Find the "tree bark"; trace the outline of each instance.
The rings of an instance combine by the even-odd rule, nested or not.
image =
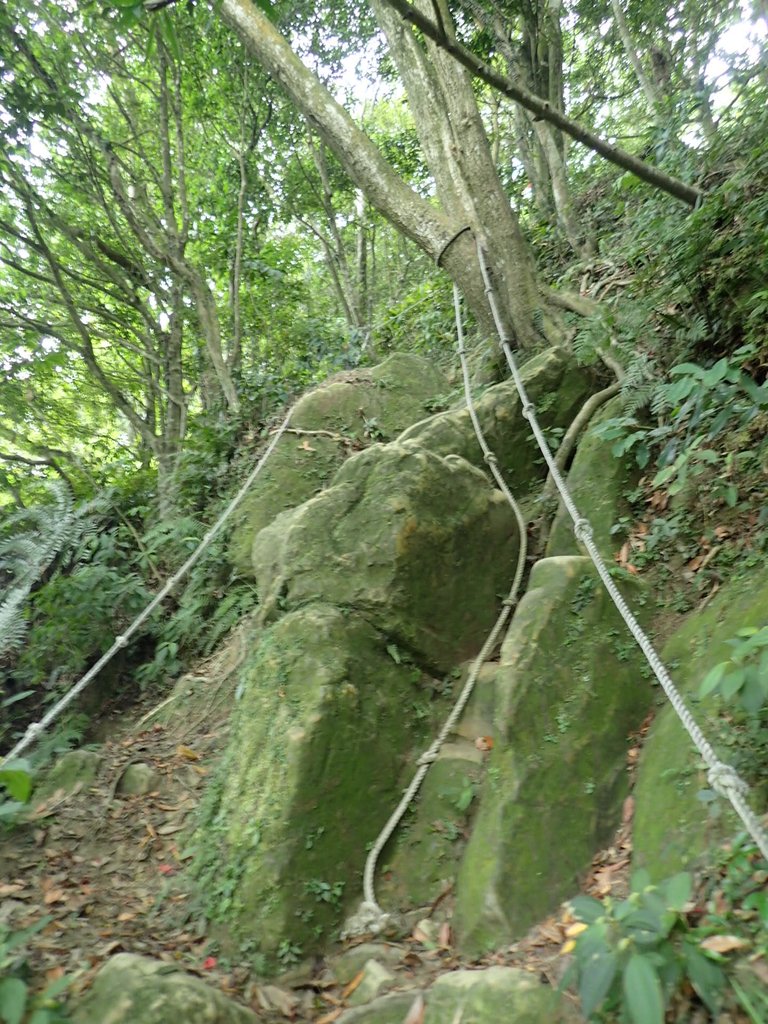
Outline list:
[[[252,54],[281,86],[339,160],[346,173],[387,220],[444,268],[459,287],[481,326],[490,334],[493,329],[475,251],[475,241],[465,229],[482,232],[493,262],[497,285],[503,295],[517,344],[527,344],[533,336],[532,315],[539,302],[532,267],[526,252],[518,278],[509,270],[521,247],[522,236],[517,237],[508,204],[499,184],[487,175],[478,177],[479,191],[468,206],[466,177],[459,173],[459,161],[465,169],[489,159],[487,138],[479,134],[479,114],[463,107],[461,94],[458,108],[450,108],[452,138],[436,131],[433,125],[423,139],[430,163],[453,149],[448,167],[439,174],[440,205],[439,209],[412,190],[388,163],[378,149],[296,55],[266,16],[249,0],[222,0],[221,15],[240,33]],[[438,104],[433,113],[438,120],[447,106],[435,83],[424,84]],[[500,236],[511,248],[512,256],[497,247]],[[420,59],[413,76],[424,75],[424,62]],[[468,151],[477,142],[478,153]]]

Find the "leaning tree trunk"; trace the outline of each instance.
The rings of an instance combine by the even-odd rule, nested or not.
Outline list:
[[[495,281],[516,344],[526,346],[535,339],[534,314],[542,303],[537,290],[533,262],[492,163],[489,148],[468,80],[447,55],[440,55],[441,64],[426,50],[412,76],[415,81],[424,76],[423,87],[412,85],[412,108],[433,174],[444,159],[448,162],[440,171],[438,208],[419,195],[399,176],[368,137],[295,54],[264,13],[249,0],[223,0],[220,9],[226,21],[238,30],[252,54],[281,86],[339,160],[346,173],[387,220],[441,265],[458,285],[481,326],[491,334],[493,328],[475,250],[475,237],[480,237],[487,247]],[[390,15],[386,21],[393,38],[393,56],[401,58],[412,51],[412,30]],[[427,97],[434,97],[438,105],[430,109]]]

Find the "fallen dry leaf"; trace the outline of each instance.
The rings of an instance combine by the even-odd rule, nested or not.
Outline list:
[[[485,752],[492,750],[493,746],[493,739],[489,736],[478,736],[474,742],[476,749]]]
[[[450,949],[452,942],[452,932],[450,924],[448,921],[444,921],[440,927],[438,935],[438,945],[443,949]]]
[[[184,760],[191,761],[197,761],[200,759],[200,755],[188,746],[184,745],[178,745],[176,752],[177,756]]]
[[[25,885],[20,882],[0,884],[0,897],[4,897],[17,894],[25,889]]]
[[[747,940],[731,935],[714,935],[705,939],[700,943],[700,947],[705,950],[722,954],[746,948],[751,944]]]

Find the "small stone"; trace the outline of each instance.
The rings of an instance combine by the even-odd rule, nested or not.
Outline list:
[[[377,998],[368,1005],[352,1008],[344,1012],[338,1019],[337,1024],[402,1024],[418,992],[412,991],[393,993]]]
[[[365,964],[363,969],[364,973],[362,980],[348,998],[349,1006],[357,1006],[369,1003],[395,982],[395,976],[385,966],[374,959],[370,959]]]
[[[160,783],[160,776],[150,765],[140,762],[129,765],[125,770],[118,783],[116,791],[120,796],[130,796],[145,795],[157,789]]]
[[[333,975],[340,985],[346,985],[363,969],[369,960],[374,960],[393,968],[402,958],[403,953],[402,949],[396,946],[384,943],[364,943],[343,952],[333,959],[330,965]]]

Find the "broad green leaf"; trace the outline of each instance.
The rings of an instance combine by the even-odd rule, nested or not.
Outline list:
[[[605,913],[603,905],[600,901],[585,895],[579,894],[568,902],[574,915],[579,920],[591,924]]]
[[[633,892],[642,892],[648,888],[651,884],[651,880],[649,872],[645,869],[640,868],[632,872],[631,877],[631,888]]]
[[[684,942],[684,951],[688,976],[693,987],[701,1000],[713,1014],[718,1014],[721,1001],[721,993],[725,979],[723,970],[691,942]]]
[[[657,973],[649,958],[636,952],[629,959],[623,971],[623,987],[625,1003],[632,1024],[664,1024],[664,1003],[660,981]]]
[[[739,699],[742,707],[750,714],[756,714],[768,700],[768,693],[765,683],[756,672],[749,672],[744,685],[740,692]]]
[[[24,803],[28,800],[32,789],[32,781],[31,768],[27,759],[16,758],[1,764],[0,769],[0,782],[8,791],[13,800]]]
[[[720,684],[720,691],[724,699],[729,700],[740,690],[747,680],[747,671],[743,668],[737,668],[725,675]]]
[[[4,1024],[21,1024],[24,1017],[28,995],[28,989],[26,983],[18,977],[6,977],[0,981],[0,1014]]]
[[[681,911],[690,898],[692,890],[692,876],[687,872],[681,872],[666,881],[664,888],[668,908],[677,911]]]
[[[730,662],[725,661],[713,667],[703,680],[699,689],[699,696],[704,697],[715,691],[729,666]]]
[[[585,963],[580,963],[579,993],[582,1013],[587,1019],[603,1003],[610,990],[618,970],[618,955],[610,949],[601,954],[595,954],[587,959]]]

